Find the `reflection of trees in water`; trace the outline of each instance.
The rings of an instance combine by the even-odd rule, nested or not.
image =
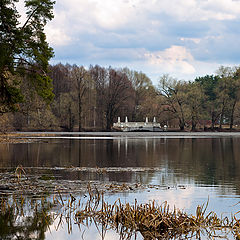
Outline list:
[[[48,142],[25,144],[14,144],[0,145],[1,154],[0,159],[1,167],[15,167],[19,165],[40,167],[44,166],[49,167],[71,167],[96,167],[103,168],[107,167],[124,168],[153,168],[152,173],[148,172],[136,174],[130,171],[120,174],[112,172],[105,175],[109,180],[116,181],[139,181],[145,183],[151,182],[153,178],[157,178],[159,183],[177,181],[179,179],[183,181],[196,181],[210,185],[219,185],[227,183],[234,183],[237,189],[239,189],[238,183],[240,179],[239,171],[240,169],[240,161],[238,161],[240,154],[239,144],[240,138],[139,138],[135,139],[122,137],[114,139],[96,139],[92,140],[86,139],[72,139],[48,140]],[[78,173],[65,177],[76,179],[90,179],[104,180],[104,175],[96,175],[96,173],[90,173],[86,174]],[[154,168],[158,168],[155,173]]]
[[[237,188],[239,193],[240,189],[238,183],[240,179],[239,171],[240,169],[240,162],[236,159],[239,159],[240,154],[239,143],[240,139],[236,138],[206,138],[202,139],[182,139],[180,144],[180,140],[176,139],[174,140],[175,144],[175,151],[171,151],[168,148],[169,158],[168,165],[171,170],[180,171],[183,177],[187,177],[188,176],[200,183],[210,185],[218,185],[223,188],[224,192],[224,187],[229,188],[229,184],[233,184]],[[178,161],[174,161],[174,159],[181,159]]]
[[[4,199],[6,200],[1,199],[0,224],[0,238],[3,239],[23,239],[21,240],[36,239],[41,240],[45,239],[45,233],[53,221],[50,211],[52,207],[51,203],[46,200],[39,201],[33,199],[25,201],[23,198],[17,200],[13,198],[11,199]]]
[[[58,236],[72,238],[71,233],[78,231],[83,240],[85,231],[89,231],[88,236],[94,236],[94,228],[98,231],[98,238],[105,239],[109,239],[109,237],[116,239],[157,239],[189,239],[193,238],[201,239],[201,236],[208,239],[219,238],[234,238],[239,239],[239,220],[235,217],[218,217],[216,213],[212,212],[206,213],[207,203],[197,207],[195,211],[196,215],[190,215],[174,207],[173,209],[166,201],[159,205],[154,201],[144,203],[140,203],[135,199],[134,203],[123,202],[119,199],[115,201],[108,202],[105,198],[104,193],[97,190],[88,185],[88,189],[83,195],[73,196],[71,193],[69,197],[60,193],[50,198],[42,198],[42,200],[35,200],[31,198],[26,199],[26,201],[21,198],[17,200],[14,198],[4,199],[1,195],[0,214],[0,238],[5,240],[12,239],[21,239],[28,240],[33,239],[44,240],[50,230],[50,225],[53,231],[62,231]],[[108,231],[115,233],[107,236]]]

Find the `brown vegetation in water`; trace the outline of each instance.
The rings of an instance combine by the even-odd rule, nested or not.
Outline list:
[[[56,183],[54,193],[47,197],[50,188],[45,182],[38,191],[37,185],[32,184],[25,171],[20,165],[13,173],[14,174],[15,188],[18,184],[18,191],[16,188],[16,194],[6,194],[2,191],[0,202],[0,218],[1,226],[6,227],[11,223],[11,230],[8,234],[12,231],[17,233],[21,230],[23,235],[30,234],[27,229],[17,221],[18,217],[32,219],[26,215],[32,213],[34,217],[32,221],[23,221],[22,224],[27,224],[30,230],[36,222],[40,222],[43,226],[42,231],[46,231],[54,221],[59,221],[57,229],[63,224],[67,224],[69,233],[72,231],[72,224],[78,224],[79,227],[84,226],[88,227],[94,223],[97,228],[102,227],[103,231],[99,231],[103,238],[108,230],[113,230],[120,234],[120,239],[130,239],[134,234],[139,233],[146,239],[159,239],[200,238],[203,236],[212,239],[215,237],[235,236],[233,237],[240,240],[240,221],[237,216],[239,212],[229,217],[218,217],[214,211],[207,212],[208,203],[197,206],[196,213],[192,215],[175,208],[171,208],[166,201],[159,205],[154,200],[147,203],[139,203],[136,199],[133,204],[127,203],[123,203],[118,198],[113,204],[104,200],[104,192],[119,191],[127,191],[131,188],[126,185],[109,185],[101,189],[96,186],[89,184],[85,187],[85,191],[81,194],[68,193],[58,189]],[[38,197],[45,193],[45,197]],[[22,196],[20,191],[26,195]],[[33,196],[29,198],[26,196]],[[0,232],[0,238],[2,233]]]
[[[35,215],[41,217],[41,222],[44,223],[44,229],[47,230],[54,220],[58,220],[57,229],[63,224],[67,224],[69,234],[72,230],[72,224],[78,224],[79,228],[82,226],[91,226],[91,224],[95,224],[97,228],[101,227],[103,231],[99,231],[103,240],[107,230],[113,230],[120,234],[120,239],[129,239],[139,232],[146,239],[168,239],[191,238],[200,238],[203,236],[212,239],[215,237],[223,237],[231,235],[236,239],[240,239],[240,222],[235,213],[231,218],[225,217],[220,219],[215,212],[206,213],[208,203],[197,207],[195,215],[190,215],[180,210],[175,208],[171,210],[170,206],[165,202],[159,205],[154,201],[147,203],[139,204],[136,199],[134,204],[127,203],[123,203],[119,200],[112,204],[104,200],[104,194],[88,185],[87,193],[81,198],[75,197],[70,193],[70,197],[66,197],[59,192],[50,199],[43,198],[37,201],[28,200],[21,196],[19,200],[14,197],[10,200],[2,198],[1,203],[1,208],[0,219],[4,216],[5,222],[10,217],[15,217],[10,221],[15,224],[13,220],[18,218],[14,215],[24,216],[24,210],[27,206],[31,208]],[[36,213],[37,209],[41,210],[41,214]],[[51,214],[50,212],[53,207],[54,210]],[[13,211],[11,215],[9,211]]]
[[[134,204],[127,203],[123,204],[119,198],[115,203],[110,204],[104,200],[103,194],[100,194],[96,188],[95,194],[92,193],[91,187],[88,188],[90,198],[84,209],[78,210],[76,211],[75,216],[77,223],[82,224],[93,221],[103,225],[105,229],[113,229],[125,236],[124,238],[129,239],[135,232],[140,232],[144,239],[175,239],[181,237],[201,237],[201,234],[206,233],[210,240],[211,239],[217,236],[217,231],[221,237],[223,233],[232,233],[238,240],[240,236],[240,223],[235,214],[231,219],[227,217],[223,218],[219,218],[216,213],[212,212],[212,211],[206,214],[208,203],[196,208],[196,215],[190,215],[180,210],[175,208],[171,211],[168,202],[159,205],[154,201],[147,203],[139,204],[136,199]]]

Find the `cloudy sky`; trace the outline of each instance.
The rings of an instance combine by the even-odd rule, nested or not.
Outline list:
[[[54,48],[55,56],[51,63],[62,62],[87,66],[97,64],[104,66],[125,67],[144,72],[156,83],[160,75],[167,73],[179,79],[191,80],[198,76],[214,73],[220,65],[228,66],[239,65],[240,61],[240,0],[56,0],[54,11],[55,19],[47,25],[46,30],[49,43]]]

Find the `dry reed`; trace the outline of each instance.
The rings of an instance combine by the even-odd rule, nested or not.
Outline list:
[[[59,219],[57,230],[61,224],[67,223],[69,234],[72,230],[72,224],[77,223],[81,228],[81,225],[88,226],[94,222],[97,228],[101,225],[103,230],[99,232],[103,238],[107,230],[110,229],[117,231],[120,235],[122,239],[130,239],[133,234],[140,232],[144,239],[165,239],[188,238],[194,237],[200,239],[201,235],[205,234],[210,239],[220,235],[222,236],[230,234],[236,239],[240,239],[240,220],[238,217],[239,211],[231,217],[218,217],[216,213],[211,211],[207,213],[208,202],[205,204],[197,206],[195,215],[190,215],[176,208],[171,209],[167,201],[159,205],[154,201],[139,204],[136,199],[133,204],[127,203],[122,203],[119,198],[112,204],[104,200],[104,192],[97,189],[88,184],[86,193],[81,197],[75,197],[71,194],[67,197],[59,191],[50,198],[46,199],[43,197],[39,201],[35,201],[35,206],[30,199],[30,205],[22,195],[17,199],[14,195],[10,201],[9,197],[1,199],[0,214],[5,214],[10,209],[14,209],[14,215],[24,215],[24,209],[28,206],[35,210],[44,208],[39,205],[49,204],[47,209],[54,208],[53,215],[53,220]],[[16,178],[19,183],[25,172],[22,167],[18,167],[15,172]],[[49,213],[45,215],[49,217]]]

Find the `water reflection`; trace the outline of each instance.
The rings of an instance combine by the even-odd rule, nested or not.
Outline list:
[[[166,200],[173,206],[177,203],[178,208],[195,209],[197,205],[205,202],[210,195],[209,209],[220,213],[224,212],[238,212],[237,200],[240,196],[240,138],[135,138],[120,137],[112,138],[107,138],[70,139],[44,139],[39,143],[9,144],[0,144],[0,167],[2,172],[7,168],[15,168],[19,165],[28,168],[28,173],[33,175],[35,172],[53,175],[57,181],[65,181],[69,180],[80,181],[119,182],[150,184],[157,184],[163,188],[132,192],[130,191],[120,197],[134,203],[135,198],[142,202],[155,199],[160,203]],[[0,215],[0,236],[13,236],[13,234],[24,237],[34,236],[40,239],[44,239],[44,232],[48,240],[64,233],[62,232],[50,233],[46,231],[48,226],[52,227],[50,215],[51,209],[46,209],[49,220],[48,225],[39,214],[37,221],[33,211],[23,229],[16,225],[9,233],[7,226],[15,221],[13,213],[9,212],[5,215]],[[110,194],[109,198],[112,202],[116,201],[116,195]],[[75,239],[79,238],[79,232],[75,231],[71,236],[76,235]],[[92,231],[87,239],[95,235]],[[101,239],[95,231],[96,238]],[[32,232],[33,227],[38,231]],[[65,234],[62,239],[67,239]],[[2,180],[0,176],[0,188]]]
[[[116,138],[112,139],[48,139],[39,143],[17,144],[0,144],[0,168],[13,167],[20,165],[24,167],[49,167],[47,168],[62,167],[117,168],[118,170],[126,168],[147,168],[149,171],[139,173],[135,171],[111,171],[101,175],[91,172],[75,172],[70,175],[67,173],[62,173],[62,177],[66,179],[78,180],[102,180],[135,182],[150,183],[154,181],[171,184],[179,180],[179,178],[183,179],[187,182],[194,180],[196,184],[207,185],[234,185],[239,195],[240,165],[239,157],[240,155],[240,147],[239,149],[240,138],[177,138],[173,139],[163,138]]]
[[[5,197],[1,198],[0,213],[0,239],[79,239],[80,234],[83,239],[97,239],[101,240],[114,239],[133,239],[137,240],[144,239],[214,239],[219,233],[219,238],[230,239],[238,239],[237,234],[239,234],[239,223],[236,218],[228,217],[228,220],[221,215],[217,216],[215,213],[203,214],[205,208],[200,208],[201,218],[197,217],[196,208],[193,215],[186,215],[181,211],[175,211],[172,218],[172,210],[166,210],[167,204],[158,205],[152,202],[146,204],[140,205],[138,201],[130,202],[131,206],[122,202],[122,200],[117,201],[113,201],[107,197],[95,191],[86,193],[75,197],[57,194],[52,197],[42,198],[43,199],[25,198]],[[162,221],[169,223],[163,227],[159,227]],[[183,228],[179,227],[179,223],[183,224]]]
[[[13,197],[10,199],[1,197],[0,216],[0,238],[3,239],[45,239],[46,233],[50,226],[54,221],[52,216],[50,212],[52,208],[51,203],[45,199],[41,201],[32,199],[31,200],[22,198],[20,199],[16,199]]]

